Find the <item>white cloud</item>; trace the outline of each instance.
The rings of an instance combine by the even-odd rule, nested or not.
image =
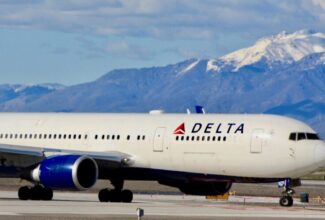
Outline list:
[[[140,59],[145,60],[152,59],[155,55],[155,53],[151,50],[143,46],[142,46],[131,44],[126,41],[116,41],[114,42],[108,42],[108,44],[106,48],[106,52],[110,54],[111,56],[124,58],[131,59]]]
[[[110,0],[106,1],[98,0],[68,0],[62,1],[50,0],[8,1],[0,2],[0,26],[5,27],[17,27],[40,28],[54,30],[106,35],[117,35],[144,36],[156,38],[191,38],[210,39],[216,36],[220,32],[247,32],[258,31],[262,28],[267,29],[263,32],[273,33],[285,29],[294,29],[307,28],[304,26],[312,26],[311,28],[325,29],[324,25],[324,18],[325,4],[323,0],[276,1],[264,0],[241,1],[235,0],[161,0],[140,0],[136,1],[122,0]]]
[[[0,27],[42,29],[54,31],[60,31],[107,37],[120,37],[147,38],[161,40],[196,40],[216,42],[215,45],[223,43],[218,40],[227,41],[227,36],[236,36],[235,41],[242,41],[245,37],[254,41],[259,37],[279,32],[283,30],[290,31],[295,31],[299,29],[313,29],[325,32],[325,0],[252,0],[248,1],[236,0],[107,0],[66,0],[62,1],[52,0],[28,0],[24,1],[14,0],[1,0],[0,5]],[[145,57],[151,56],[153,50],[125,41],[121,41],[115,45],[109,45],[106,53],[116,52],[121,55],[123,51],[133,58],[137,53]],[[99,54],[104,53],[101,47],[97,49]]]

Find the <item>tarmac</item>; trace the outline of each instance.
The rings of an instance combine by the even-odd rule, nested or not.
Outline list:
[[[228,201],[207,199],[202,196],[195,196],[156,194],[135,194],[133,202],[128,204],[124,203],[102,203],[98,202],[97,193],[63,192],[55,192],[53,201],[21,201],[17,199],[17,192],[10,190],[0,192],[0,219],[25,219],[46,219],[48,220],[57,219],[137,219],[136,208],[142,208],[144,212],[143,220],[150,219],[156,220],[161,219],[175,219],[179,220],[186,219],[226,219],[230,220],[245,219],[263,219],[267,220],[272,219],[325,219],[325,204],[323,204],[321,199],[317,201],[312,198],[309,204],[300,203],[299,198],[295,198],[295,206],[288,208],[280,207],[278,203],[279,197],[241,196],[231,195]]]

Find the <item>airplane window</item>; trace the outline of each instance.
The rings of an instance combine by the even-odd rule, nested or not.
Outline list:
[[[207,141],[210,141],[210,136],[208,136],[207,139]]]
[[[197,141],[201,140],[200,139],[200,136],[197,136]]]
[[[78,138],[79,139],[81,139],[81,135],[79,133]]]
[[[190,137],[188,135],[187,137],[186,135],[186,139],[188,142]]]
[[[53,136],[53,139],[56,139],[57,135],[55,133]]]
[[[127,135],[127,140],[130,140],[130,135]]]
[[[28,134],[25,134],[24,138],[27,139],[28,138]]]
[[[308,141],[309,140],[319,140],[320,139],[318,135],[314,133],[306,133]]]
[[[112,140],[116,139],[115,138],[115,135],[112,135]],[[138,137],[138,140],[140,140],[140,134]]]
[[[179,139],[179,136],[176,136],[176,141],[180,140]]]
[[[205,136],[202,136],[202,141],[206,140],[205,139]]]
[[[19,138],[18,137],[18,134],[15,134],[15,139]]]
[[[105,138],[105,135],[102,135],[102,140],[106,139]]]
[[[306,134],[304,133],[298,133],[297,141],[298,139],[298,141],[301,140],[306,139]]]
[[[42,137],[42,134],[39,134],[39,139],[43,138]]]
[[[137,138],[137,140],[140,140],[140,135],[138,135]]]
[[[29,137],[31,140],[33,135],[31,133],[30,135],[29,133]]]
[[[145,140],[145,136],[143,134],[142,139],[143,140]],[[119,140],[119,136],[118,134],[118,138]]]
[[[106,138],[108,141],[110,139],[110,135],[107,135]]]
[[[19,138],[22,139],[23,138],[23,134],[20,134]]]
[[[291,133],[289,137],[289,140],[291,140],[295,141],[296,139],[296,134],[298,133]]]
[[[226,141],[226,136],[224,136],[223,139],[223,141]]]
[[[95,135],[95,139],[98,139],[98,135]]]
[[[34,139],[37,139],[37,134],[34,134]]]
[[[191,140],[194,141],[195,139],[194,135],[193,137],[192,135]]]
[[[52,137],[51,133],[50,135],[49,133],[48,138],[51,139]]]
[[[221,141],[221,136],[218,136],[218,141]]]
[[[184,136],[181,136],[181,140],[183,141],[184,140]]]
[[[212,141],[215,141],[216,139],[215,135],[214,137],[213,135]]]
[[[59,133],[58,138],[61,139],[62,135],[60,134]]]
[[[44,134],[44,139],[48,138],[47,137],[47,134]]]
[[[3,137],[3,134],[0,134],[0,139],[4,138]]]
[[[5,134],[5,138],[7,139],[8,138],[8,134]]]
[[[87,139],[88,137],[87,133],[84,137],[84,139]]]
[[[76,139],[77,135],[75,133],[73,136],[73,139]]]
[[[70,133],[68,136],[68,139],[71,139],[72,137],[72,135]]]

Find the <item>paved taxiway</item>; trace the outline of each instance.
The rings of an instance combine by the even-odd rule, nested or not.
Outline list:
[[[56,192],[53,201],[22,201],[18,200],[15,191],[0,191],[0,219],[7,219],[43,219],[136,219],[136,210],[139,206],[145,210],[145,219],[263,219],[325,219],[325,205],[308,205],[305,207],[296,200],[296,206],[289,208],[278,207],[278,198],[254,197],[246,197],[234,196],[230,197],[229,201],[223,201],[207,200],[203,197],[174,195],[155,195],[135,194],[133,203],[129,204],[117,203],[101,203],[97,201],[97,194],[91,193],[76,193]]]

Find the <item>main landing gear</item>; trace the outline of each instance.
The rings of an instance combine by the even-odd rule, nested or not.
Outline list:
[[[20,187],[18,191],[18,196],[20,200],[52,200],[53,196],[53,190],[49,188],[44,187],[40,185],[36,185],[32,187],[28,186],[26,186]]]
[[[125,189],[126,190],[121,190],[123,189],[124,181],[122,180],[112,180],[111,182],[115,189],[111,190],[106,188],[99,191],[98,196],[99,201],[102,202],[118,202],[131,203],[133,199],[133,195],[132,191]]]

